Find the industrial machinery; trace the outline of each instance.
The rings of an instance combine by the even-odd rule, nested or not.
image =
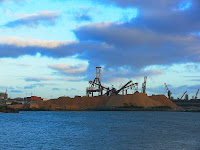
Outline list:
[[[166,83],[164,83],[167,94],[168,94],[168,98],[171,99],[172,97],[171,98],[172,94],[170,90],[169,90]]]
[[[127,87],[122,90],[122,94],[124,95],[124,91],[126,92],[126,96],[127,94],[128,89],[134,90],[132,91],[134,92],[138,91],[138,83],[132,83],[131,85],[125,86]]]
[[[187,92],[186,90],[183,95],[182,94],[181,98],[177,98],[179,99],[182,99]]]
[[[95,77],[94,81],[89,81],[89,87],[86,88],[86,95],[89,97],[91,93],[92,97],[94,92],[98,92],[100,96],[101,95],[108,95],[107,96],[113,95],[117,95],[122,91],[126,90],[126,94],[128,89],[133,89],[138,90],[138,83],[132,83],[132,81],[131,80],[124,85],[118,90],[112,86],[112,88],[106,87],[101,84],[101,67],[96,67],[96,79]],[[104,94],[103,93],[104,90],[107,92]],[[146,85],[145,86],[146,88]]]
[[[103,94],[103,90],[108,88],[105,88],[105,87],[101,85],[101,67],[96,67],[96,79],[95,77],[94,81],[89,81],[89,87],[86,88],[86,94],[88,97],[91,93],[93,97],[93,93],[95,92],[99,92],[99,95],[102,95]]]
[[[130,83],[132,83],[131,79],[129,82],[128,82],[118,90],[117,90],[113,87],[111,90],[111,91],[110,95],[117,95],[122,91],[128,87]]]
[[[147,76],[145,76],[144,79],[144,83],[142,85],[142,92],[140,93],[146,93],[146,86]]]
[[[198,89],[196,95],[195,94],[195,99],[199,98],[197,97],[200,89]]]
[[[108,89],[105,95],[109,96],[112,95],[117,95],[122,91],[123,92],[126,88],[127,90],[129,86],[132,86],[128,84],[132,83],[131,79],[129,82],[128,82],[118,90],[112,86],[112,88],[110,90]]]

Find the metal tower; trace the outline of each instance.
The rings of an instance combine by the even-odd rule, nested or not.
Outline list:
[[[102,86],[101,83],[101,67],[96,67],[96,79],[95,77],[94,81],[89,81],[89,86],[90,87],[86,88],[86,94],[88,97],[91,93],[92,95],[92,97],[94,92],[99,92],[99,95],[103,95],[103,89],[106,88]]]
[[[168,95],[168,98],[171,99],[172,97],[171,98],[172,93],[171,92],[168,88],[166,83],[163,84],[165,84],[165,88]]]
[[[142,85],[142,93],[146,93],[146,86],[147,76],[145,76],[144,79],[144,83]]]

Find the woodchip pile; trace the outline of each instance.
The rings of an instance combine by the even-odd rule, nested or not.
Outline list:
[[[154,100],[149,97],[145,94],[143,93],[135,92],[134,94],[124,95],[115,96],[109,100],[109,103],[108,101],[107,106],[135,106],[150,107],[163,106],[163,104],[161,102],[157,101]]]
[[[57,99],[53,99],[48,101],[39,101],[34,103],[36,104],[30,104],[30,108],[42,109],[47,110],[75,110],[91,108],[102,107],[127,106],[133,106],[150,107],[169,106],[167,107],[177,108],[176,104],[175,104],[165,96],[164,95],[160,95],[148,96],[147,95],[143,93],[136,92],[133,94],[124,95],[108,96],[102,96],[90,97],[82,96],[84,97],[76,96],[74,98],[66,97],[61,97]],[[16,108],[23,108],[23,105],[12,105],[9,107]]]

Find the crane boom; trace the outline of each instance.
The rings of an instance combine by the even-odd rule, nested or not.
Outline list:
[[[118,90],[117,91],[116,90],[117,94],[122,90],[128,86],[132,81],[131,80],[128,82]]]
[[[183,95],[182,95],[180,99],[184,98],[183,97],[187,92],[186,90]]]
[[[138,86],[138,83],[134,83],[132,84],[127,86],[126,88],[129,88],[133,86]]]
[[[169,89],[168,88],[166,83],[164,83],[166,91],[168,92]]]
[[[102,85],[92,81],[89,81],[89,83],[94,85],[94,84],[103,88],[104,89],[110,89],[103,86]]]
[[[198,89],[196,95],[195,94],[195,99],[197,99],[197,95],[198,95],[200,89]]]

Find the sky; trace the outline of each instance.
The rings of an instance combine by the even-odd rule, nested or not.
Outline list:
[[[118,0],[43,0],[39,1],[33,0],[0,0],[0,67],[1,73],[0,88],[0,92],[5,92],[7,88],[9,97],[13,98],[18,97],[24,97],[33,95],[45,98],[57,98],[61,96],[65,96],[86,95],[86,89],[89,80],[94,80],[95,76],[96,67],[101,65],[102,69],[101,81],[104,86],[111,87],[113,84],[117,89],[130,80],[139,83],[139,91],[141,91],[142,84],[144,81],[144,76],[147,76],[147,94],[163,94],[167,95],[164,84],[167,83],[168,87],[171,91],[174,97],[180,97],[187,90],[190,99],[195,95],[200,86],[200,0],[194,0]]]

